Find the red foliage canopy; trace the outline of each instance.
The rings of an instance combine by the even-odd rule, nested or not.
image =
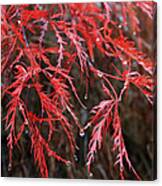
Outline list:
[[[48,170],[45,156],[45,152],[59,161],[69,165],[72,161],[60,156],[51,148],[49,144],[55,137],[56,126],[60,125],[67,137],[71,151],[71,155],[74,155],[76,146],[73,130],[74,123],[79,129],[82,135],[88,127],[93,127],[92,135],[89,144],[89,151],[87,157],[87,162],[89,174],[91,164],[94,159],[94,154],[101,148],[104,136],[110,127],[114,130],[112,137],[114,142],[113,151],[117,153],[114,165],[119,167],[121,179],[124,179],[125,160],[137,179],[141,178],[136,172],[129,158],[122,133],[122,124],[120,120],[119,108],[119,104],[123,99],[124,93],[129,89],[131,84],[137,87],[151,104],[153,104],[153,90],[154,86],[153,77],[155,62],[148,58],[142,50],[141,44],[142,40],[140,36],[141,31],[140,26],[139,12],[145,15],[149,20],[153,20],[156,8],[154,3],[150,2],[124,3],[104,3],[74,4],[32,5],[18,5],[2,6],[2,66],[1,70],[2,76],[2,97],[7,96],[9,101],[6,107],[7,111],[5,117],[6,131],[9,131],[7,139],[9,151],[9,169],[12,165],[12,152],[15,145],[17,145],[26,127],[30,131],[31,149],[34,154],[34,158],[39,168],[42,177],[48,177]],[[86,84],[85,99],[88,99],[88,85],[92,74],[101,83],[103,93],[108,97],[102,101],[91,109],[92,116],[89,122],[83,128],[80,123],[72,103],[73,95],[83,108],[87,108],[82,102],[77,89],[74,84],[74,78],[71,74],[73,66],[80,71],[81,79],[85,79]],[[35,90],[37,98],[40,102],[39,113],[30,110],[28,104],[23,95],[23,90]],[[102,63],[110,63],[115,71],[113,74],[108,70],[99,70],[96,61],[95,52],[97,51],[107,59]],[[44,122],[48,124],[48,139],[45,139],[40,132],[39,128]],[[123,83],[123,87],[118,91],[113,82],[118,81]],[[21,115],[21,124],[17,132],[16,128],[18,115]],[[68,112],[73,120],[71,120],[63,113]],[[57,56],[56,60],[49,56]],[[113,62],[117,61],[120,67]],[[137,40],[133,40],[136,36]]]

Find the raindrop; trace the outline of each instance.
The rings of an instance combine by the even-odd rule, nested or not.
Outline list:
[[[41,6],[39,6],[39,10],[42,10],[44,8]]]
[[[98,74],[98,75],[101,79],[103,77],[103,73],[99,71]]]
[[[81,129],[79,134],[82,138],[85,134],[84,129]]]
[[[121,16],[119,16],[120,21],[123,21],[123,17]]]
[[[21,24],[21,21],[20,20],[16,21],[19,23],[17,24]]]
[[[87,94],[85,94],[84,99],[87,100],[88,98]]]
[[[127,61],[123,61],[123,65],[127,65]]]
[[[8,171],[11,171],[12,169],[12,164],[10,162],[8,165]]]
[[[123,59],[124,61],[123,57],[120,57],[121,62]]]
[[[89,177],[93,177],[93,173],[91,171],[89,174]]]
[[[133,35],[136,36],[136,32],[134,30]]]
[[[118,25],[118,29],[119,27],[121,30],[122,26],[123,25]]]
[[[96,42],[99,42],[100,40],[100,38],[98,36],[96,39]]]
[[[74,155],[74,160],[77,161],[78,161],[78,159],[77,155]]]
[[[71,161],[67,161],[66,164],[67,167],[70,167],[71,165]]]
[[[95,59],[93,58],[91,60],[93,64],[95,61]]]
[[[25,133],[26,134],[30,133],[29,132],[26,128]]]

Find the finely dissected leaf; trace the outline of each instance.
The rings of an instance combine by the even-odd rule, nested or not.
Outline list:
[[[114,157],[115,155],[114,166],[119,167],[119,175],[121,179],[126,178],[126,166],[128,165],[129,171],[134,173],[136,179],[140,178],[129,158],[122,132],[122,124],[119,104],[124,104],[124,97],[132,88],[131,84],[137,87],[140,92],[146,97],[149,103],[153,105],[153,92],[156,84],[153,80],[153,75],[156,67],[155,60],[152,60],[147,54],[150,49],[147,44],[142,38],[143,28],[139,25],[143,19],[141,15],[145,15],[149,25],[153,21],[156,11],[156,7],[153,2],[117,3],[103,2],[105,3],[89,3],[42,5],[18,5],[2,6],[2,27],[1,31],[2,59],[1,71],[2,75],[2,97],[5,101],[4,115],[5,129],[8,134],[7,139],[7,143],[9,151],[9,169],[12,167],[13,159],[12,155],[15,148],[24,138],[25,131],[29,130],[28,139],[30,142],[35,164],[38,166],[41,176],[44,177],[49,177],[49,170],[47,158],[51,157],[68,165],[74,162],[73,158],[76,148],[78,149],[75,139],[77,135],[77,130],[81,131],[79,136],[83,137],[88,127],[92,128],[92,133],[89,142],[87,156],[87,160],[88,172],[91,173],[91,166],[94,161],[98,150],[101,150],[103,142],[108,140],[112,142]],[[89,107],[89,101],[94,94],[92,89],[93,83],[100,88],[101,95],[105,97],[98,100],[98,104],[91,103],[91,111],[88,113]],[[91,116],[87,124],[84,127],[80,117],[82,109]],[[65,151],[60,148],[61,153],[54,148],[55,144],[55,140],[58,141],[58,132],[60,136],[59,142],[66,147]],[[110,131],[111,139],[106,139],[106,135]],[[82,90],[84,84],[86,87]]]

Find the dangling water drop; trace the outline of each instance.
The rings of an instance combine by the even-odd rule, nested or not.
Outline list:
[[[85,94],[84,99],[87,100],[88,98],[87,94]]]
[[[43,8],[40,4],[39,9],[40,10],[44,9]]]
[[[121,30],[122,26],[123,25],[118,25],[118,29],[119,27]]]
[[[96,39],[96,42],[99,42],[100,40],[100,38],[98,36]]]
[[[82,138],[85,134],[84,129],[81,129],[79,134]]]
[[[12,169],[12,164],[10,162],[8,165],[8,171],[11,171]]]
[[[28,134],[29,132],[27,128],[25,131],[25,134]]]
[[[124,60],[123,65],[127,65],[127,61],[125,61]]]
[[[74,156],[74,160],[77,161],[78,161],[78,158],[76,154]]]
[[[66,164],[67,167],[70,167],[71,165],[71,161],[67,161]]]
[[[102,78],[103,77],[103,73],[99,71],[98,73],[98,77]]]
[[[89,177],[93,177],[93,173],[91,171],[89,174]]]
[[[21,21],[20,20],[16,21],[19,23],[17,24],[21,24]]]
[[[91,60],[93,64],[95,61],[95,59],[93,58]]]
[[[136,32],[134,30],[133,35],[136,36]]]

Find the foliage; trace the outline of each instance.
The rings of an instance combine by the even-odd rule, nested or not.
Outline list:
[[[141,30],[141,14],[147,17],[148,22],[152,23],[156,12],[156,4],[152,2],[120,3],[106,3],[70,4],[34,5],[18,5],[2,6],[2,36],[1,40],[2,48],[2,63],[1,67],[2,81],[2,100],[6,103],[3,110],[5,129],[8,133],[7,144],[9,151],[9,170],[12,170],[13,158],[13,150],[19,143],[23,137],[24,132],[28,130],[31,147],[35,163],[39,168],[42,177],[49,177],[47,161],[47,157],[52,157],[68,166],[72,164],[76,149],[78,149],[75,139],[77,130],[79,130],[80,136],[84,136],[88,128],[92,128],[92,133],[89,141],[87,159],[88,172],[91,174],[91,165],[95,158],[97,151],[101,149],[104,140],[108,131],[111,131],[111,137],[113,141],[112,150],[115,156],[114,166],[119,166],[119,174],[121,179],[125,178],[124,172],[127,165],[134,175],[136,179],[140,179],[140,173],[137,173],[131,161],[124,141],[120,111],[120,104],[124,104],[123,100],[128,92],[133,86],[137,87],[136,91],[140,91],[151,105],[153,104],[153,92],[155,85],[153,78],[155,67],[155,60],[148,57],[143,49]],[[79,77],[81,83],[85,84],[85,92],[84,99],[88,100],[91,94],[91,89],[89,89],[92,78],[100,84],[103,96],[100,100],[98,104],[94,105],[90,112],[91,116],[90,120],[83,126],[79,118],[77,108],[82,106],[83,110],[87,109],[75,80]],[[66,138],[64,142],[70,149],[68,155],[62,151],[61,155],[57,153],[57,149],[53,149],[50,144],[57,139],[57,133],[60,133],[61,138]],[[108,65],[112,68],[100,68],[97,54],[104,60],[99,62]],[[45,136],[42,131],[47,131]],[[80,105],[76,106],[76,100]]]

